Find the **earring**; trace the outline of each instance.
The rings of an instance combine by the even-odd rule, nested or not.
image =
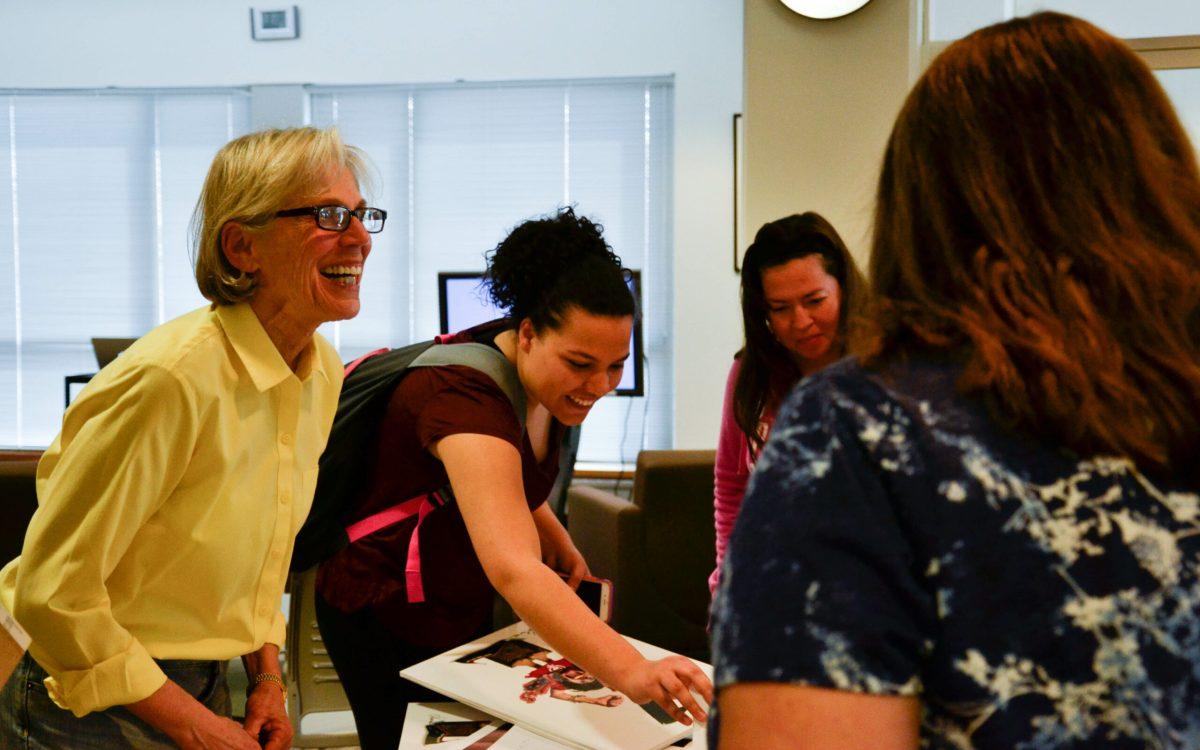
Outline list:
[[[239,269],[237,275],[231,279],[231,285],[240,292],[245,292],[251,290],[254,286],[254,277],[252,273],[248,273]]]

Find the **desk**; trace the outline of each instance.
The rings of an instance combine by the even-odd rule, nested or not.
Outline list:
[[[84,373],[80,374],[68,375],[64,377],[64,408],[69,407],[71,400],[71,384],[86,384],[94,377],[96,373]]]

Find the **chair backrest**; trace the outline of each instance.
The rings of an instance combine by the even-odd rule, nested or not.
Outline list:
[[[633,499],[643,512],[643,553],[647,574],[666,605],[692,623],[702,627],[706,624],[710,599],[707,578],[715,566],[715,536],[713,518],[713,471],[715,452],[696,450],[645,450],[638,457]]]
[[[286,656],[289,709],[294,735],[291,745],[298,748],[353,746],[359,744],[356,732],[302,734],[304,716],[335,712],[349,712],[349,704],[323,642],[317,624],[314,599],[316,567],[304,572],[293,574],[288,622]]]

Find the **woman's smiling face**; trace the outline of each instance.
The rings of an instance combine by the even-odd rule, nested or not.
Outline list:
[[[252,242],[258,267],[254,273],[256,282],[255,301],[281,311],[290,319],[315,328],[325,322],[352,318],[360,311],[359,290],[364,263],[371,250],[371,238],[358,218],[353,217],[344,232],[321,229],[311,215],[273,219],[264,229],[254,233]],[[331,170],[325,184],[283,209],[307,205],[320,206],[335,205],[353,209],[366,206],[353,175],[346,167]]]
[[[518,328],[518,345],[522,354],[518,357],[518,369],[522,383],[532,398],[547,408],[558,421],[566,425],[578,425],[583,421],[596,401],[615,388],[620,381],[625,363],[629,356],[633,317],[595,315],[573,305],[565,311],[558,326],[537,332],[527,318]]]

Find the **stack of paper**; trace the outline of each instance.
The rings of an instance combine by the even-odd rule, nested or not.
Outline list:
[[[478,710],[458,715],[461,721],[487,721],[491,716],[500,721],[475,728],[468,738],[431,738],[431,714],[437,704],[410,705],[401,748],[413,748],[453,741],[445,750],[558,750],[566,747],[581,750],[656,750],[691,740],[694,728],[676,722],[655,705],[638,706],[564,659],[526,625],[520,622],[486,637],[451,650],[402,671],[402,676]],[[630,638],[626,639],[647,658],[659,659],[671,653]],[[703,738],[704,728],[696,724],[696,738]],[[710,677],[710,665],[695,662]],[[471,728],[464,725],[450,731],[461,732]]]
[[[443,703],[415,703],[409,705],[398,750],[434,750],[426,746],[437,744],[437,750],[567,750],[568,746],[540,736],[523,729],[490,717],[479,711],[459,703],[447,702]],[[677,741],[673,746],[686,747],[690,750],[706,750],[707,745],[703,727],[697,727],[693,738]]]

